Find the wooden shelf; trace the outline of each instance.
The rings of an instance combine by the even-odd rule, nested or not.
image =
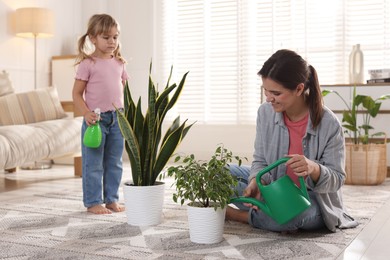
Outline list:
[[[59,56],[52,56],[52,60],[57,60],[70,59],[74,59],[78,56],[76,55],[63,55]]]
[[[61,104],[65,112],[73,112],[74,117],[83,116],[75,107],[73,101],[61,101]]]
[[[385,86],[390,87],[390,82],[388,83],[378,83],[360,84],[331,84],[321,85],[322,88],[333,87],[355,87],[353,86],[360,87],[377,86]]]
[[[378,114],[390,114],[390,110],[379,110]],[[333,110],[331,111],[338,114],[339,112],[340,114],[344,112],[344,110]],[[362,114],[364,112],[360,111],[357,111],[358,114]]]

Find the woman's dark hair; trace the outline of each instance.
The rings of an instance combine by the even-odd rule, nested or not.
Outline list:
[[[274,53],[264,64],[258,74],[260,76],[271,79],[289,90],[295,90],[300,83],[304,83],[304,93],[305,101],[309,108],[311,120],[314,128],[318,126],[322,118],[323,112],[323,100],[317,74],[315,68],[307,63],[302,57],[293,51],[284,49],[282,49]]]

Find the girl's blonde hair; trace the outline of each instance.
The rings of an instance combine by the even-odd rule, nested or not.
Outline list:
[[[76,58],[76,65],[80,63],[83,60],[88,58],[93,59],[91,55],[87,53],[86,49],[87,49],[86,43],[87,37],[91,36],[95,37],[102,34],[108,33],[112,27],[116,27],[119,33],[120,31],[120,27],[116,20],[109,15],[105,14],[95,14],[89,19],[87,31],[78,41],[78,54]],[[126,60],[121,56],[120,49],[120,42],[114,52],[114,57],[126,64]]]

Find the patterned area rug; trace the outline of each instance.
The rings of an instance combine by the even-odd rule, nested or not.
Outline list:
[[[224,240],[218,244],[208,245],[197,244],[190,242],[189,235],[186,208],[172,202],[172,189],[167,182],[166,188],[162,224],[143,228],[127,225],[125,213],[117,213],[109,215],[95,215],[87,213],[82,205],[82,189],[63,190],[53,193],[40,194],[39,192],[33,193],[28,198],[10,200],[0,205],[0,259],[7,259],[166,259],[335,259],[342,251],[359,233],[370,220],[376,212],[390,197],[390,179],[380,186],[345,186],[343,190],[344,194],[344,201],[349,211],[361,224],[355,229],[338,230],[335,234],[325,230],[314,232],[301,232],[286,235],[254,229],[246,225],[233,222],[225,222]]]

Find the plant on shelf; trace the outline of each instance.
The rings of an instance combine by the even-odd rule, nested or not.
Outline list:
[[[353,93],[351,103],[347,103],[345,99],[336,91],[326,89],[321,91],[324,97],[329,94],[332,93],[336,94],[343,102],[346,106],[347,109],[343,111],[342,118],[343,127],[347,130],[345,131],[352,140],[354,144],[360,144],[358,143],[367,144],[371,137],[380,136],[386,134],[383,132],[378,132],[370,135],[370,130],[375,129],[370,124],[371,119],[376,117],[380,109],[383,100],[390,99],[390,94],[383,95],[376,99],[374,99],[370,96],[366,95],[360,95],[356,94],[356,87],[353,87]],[[362,124],[358,125],[358,115],[360,112],[362,115]]]
[[[352,92],[352,98],[349,104],[337,91],[327,90],[323,90],[321,95],[325,96],[331,93],[334,93],[339,96],[346,106],[347,109],[342,112],[342,125],[349,137],[345,145],[346,149],[345,158],[346,184],[369,185],[381,184],[385,180],[387,173],[387,166],[386,145],[387,139],[384,132],[378,132],[371,134],[371,132],[374,128],[371,124],[371,119],[377,116],[383,101],[390,98],[390,94],[383,95],[374,100],[371,96],[365,95],[360,95],[356,93],[356,86],[354,86]],[[384,141],[375,139],[374,137],[379,137],[384,135]]]
[[[151,62],[149,73],[148,100],[148,106],[145,115],[142,113],[141,96],[136,105],[134,101],[127,82],[124,91],[125,106],[124,113],[118,112],[118,120],[121,131],[125,139],[125,148],[129,158],[131,166],[133,185],[138,186],[147,186],[154,185],[158,177],[170,158],[193,124],[186,126],[186,120],[180,125],[180,115],[175,119],[167,130],[162,140],[161,139],[164,120],[167,113],[175,104],[183,88],[188,72],[184,74],[179,84],[169,85],[172,74],[172,66],[170,73],[165,89],[159,94],[156,86],[153,81],[151,75],[152,64]],[[169,96],[172,91],[174,91],[171,99]]]
[[[148,103],[145,115],[142,111],[141,96],[135,104],[127,81],[124,90],[124,113],[117,109],[117,116],[120,129],[125,140],[125,148],[129,158],[130,162],[132,177],[132,181],[125,182],[123,188],[127,219],[128,224],[138,226],[147,226],[159,224],[161,221],[164,193],[164,183],[157,180],[167,163],[178,146],[186,135],[193,124],[186,126],[187,120],[180,124],[180,115],[175,119],[167,129],[162,137],[163,126],[166,114],[175,104],[179,97],[184,85],[188,72],[184,74],[179,84],[174,83],[170,85],[170,81],[172,74],[172,67],[165,87],[160,94],[151,76],[152,64],[150,62],[148,92]]]
[[[241,165],[243,158],[236,156],[222,145],[219,145],[209,161],[197,160],[193,154],[186,156],[177,156],[174,161],[181,164],[169,167],[167,171],[168,176],[173,177],[175,181],[171,186],[175,185],[176,191],[173,195],[173,200],[182,205],[187,201],[187,211],[189,226],[190,240],[196,243],[207,244],[218,243],[223,239],[224,223],[226,208],[230,201],[231,197],[237,196],[234,187],[238,183],[235,177],[231,175],[228,167],[229,163],[234,161]]]
[[[229,203],[230,199],[234,194],[233,186],[237,185],[237,181],[233,175],[231,175],[229,170],[228,165],[234,161],[239,165],[241,165],[243,158],[236,156],[222,145],[219,145],[209,161],[197,160],[193,154],[185,156],[178,155],[174,160],[175,163],[182,163],[182,164],[171,166],[167,169],[168,176],[172,177],[173,176],[175,180],[176,193],[173,194],[173,200],[180,203],[182,205],[187,201],[191,206],[204,207],[225,208]]]

